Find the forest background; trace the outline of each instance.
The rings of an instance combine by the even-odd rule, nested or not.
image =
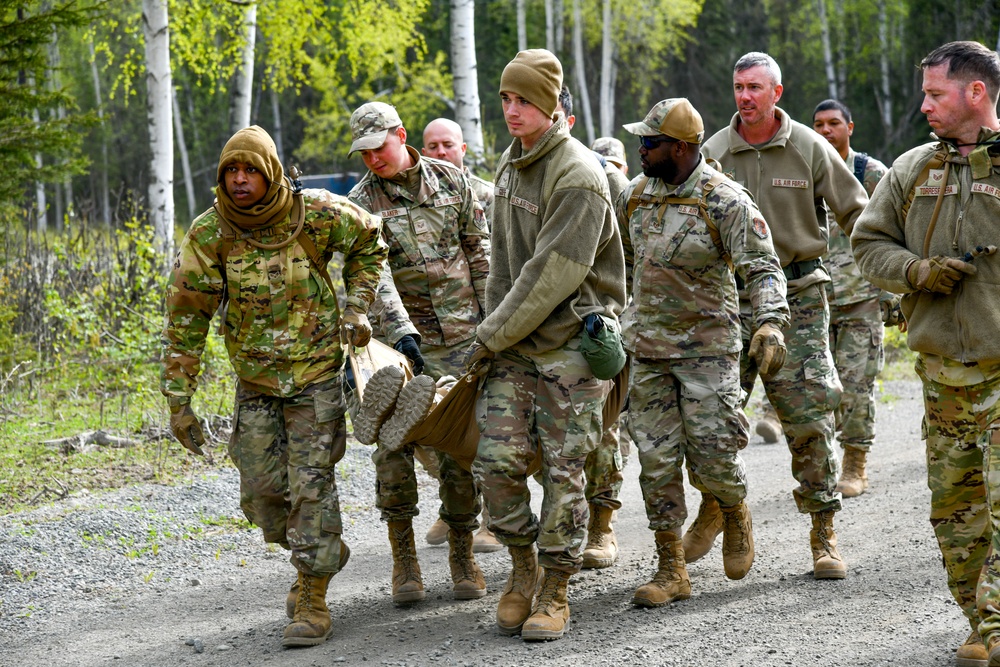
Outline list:
[[[686,96],[702,112],[709,135],[726,125],[735,111],[731,88],[732,65],[747,50],[767,51],[782,67],[785,92],[779,106],[809,125],[814,104],[832,96],[852,108],[856,125],[852,145],[886,162],[929,137],[922,113],[919,62],[934,46],[966,38],[997,46],[1000,2],[993,0],[127,0],[0,0],[0,362],[0,511],[139,479],[168,480],[216,463],[183,455],[169,433],[156,375],[164,277],[176,241],[196,215],[211,205],[219,150],[235,129],[258,123],[274,136],[284,163],[307,174],[364,173],[360,157],[348,158],[350,111],[371,98],[395,104],[409,132],[409,143],[420,148],[423,125],[439,115],[457,119],[465,131],[471,167],[486,179],[509,140],[496,91],[503,67],[519,49],[545,47],[558,54],[575,99],[576,137],[589,145],[597,135],[624,140],[634,176],[639,170],[634,140],[620,126],[639,119],[660,98]],[[220,339],[209,339],[196,409],[216,436],[225,432],[232,406],[233,381]],[[896,350],[905,346],[898,334],[889,341]]]

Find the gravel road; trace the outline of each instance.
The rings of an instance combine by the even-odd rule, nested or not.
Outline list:
[[[237,502],[238,478],[230,469],[174,487],[144,485],[98,495],[81,495],[38,510],[0,517],[0,665],[138,667],[183,664],[199,666],[428,665],[829,665],[949,665],[969,630],[946,588],[945,575],[928,520],[929,502],[919,425],[922,411],[918,382],[900,379],[881,386],[877,446],[870,456],[870,492],[846,503],[835,524],[850,574],[844,581],[813,581],[808,541],[809,517],[795,512],[788,448],[754,439],[744,453],[748,469],[757,554],[752,571],[741,582],[725,579],[719,548],[689,568],[693,598],[659,609],[637,609],[630,604],[633,589],[648,580],[655,568],[653,534],[647,529],[635,459],[630,462],[617,527],[622,556],[612,569],[582,572],[570,582],[571,628],[563,640],[532,644],[499,635],[494,626],[495,605],[510,565],[506,552],[478,555],[491,593],[481,600],[457,602],[451,598],[446,548],[417,544],[429,597],[411,608],[396,608],[389,599],[391,559],[387,537],[374,506],[370,448],[353,442],[338,471],[346,539],[353,550],[349,566],[333,580],[328,598],[336,632],[322,647],[282,650],[285,592],[295,576],[284,552],[264,545],[257,530],[246,530]],[[422,476],[422,503],[415,529],[421,537],[437,515],[436,485]],[[692,513],[699,498],[688,488]]]

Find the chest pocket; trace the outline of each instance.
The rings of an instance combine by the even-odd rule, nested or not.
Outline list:
[[[415,234],[411,229],[409,213],[404,213],[399,216],[383,219],[384,226],[389,230],[390,234],[385,234],[387,243],[390,247],[389,254],[389,262],[392,267],[414,266],[423,264],[423,257]]]

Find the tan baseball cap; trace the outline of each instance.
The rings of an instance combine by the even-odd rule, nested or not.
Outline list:
[[[700,144],[704,137],[704,127],[702,118],[687,98],[672,98],[657,102],[642,121],[623,125],[624,129],[632,134],[640,136],[653,136],[661,134],[693,144]]]
[[[393,106],[380,102],[369,102],[357,108],[353,113],[350,120],[352,135],[352,143],[349,155],[356,151],[377,149],[384,144],[389,130],[402,126],[401,119]]]
[[[624,144],[619,140],[613,137],[600,137],[593,142],[592,149],[593,151],[605,157],[606,161],[610,162],[620,167],[627,163]]]

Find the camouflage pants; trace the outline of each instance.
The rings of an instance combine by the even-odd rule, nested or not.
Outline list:
[[[585,459],[585,496],[588,503],[616,510],[621,508],[622,504],[619,497],[624,478],[623,471],[629,452],[629,439],[627,434],[621,432],[619,419],[604,429],[600,443]]]
[[[528,356],[509,351],[497,355],[477,407],[481,436],[473,470],[489,511],[490,527],[504,545],[525,546],[537,542],[542,567],[574,573],[580,570],[589,511],[584,491],[584,468],[587,455],[595,449],[603,432],[602,404],[610,389],[610,382],[596,379],[579,350],[580,339],[576,336],[559,349]],[[543,493],[540,519],[532,513],[526,470],[540,448],[542,459],[541,469]]]
[[[376,470],[376,505],[381,511],[382,521],[406,520],[418,515],[418,497],[413,446],[407,446],[396,452],[389,452],[379,446],[372,455]],[[462,469],[452,457],[433,450],[427,454],[437,459],[439,480],[440,516],[451,527],[461,532],[473,531],[478,527],[478,516],[481,510],[481,501],[471,473]],[[422,346],[421,351],[425,361],[424,373],[436,380],[445,375],[461,376],[464,371],[464,355],[470,341],[447,347]]]
[[[692,482],[703,492],[713,494],[724,507],[735,506],[747,496],[747,482],[744,464],[738,452],[747,444],[749,438],[748,421],[741,408],[742,391],[739,385],[739,363],[737,355],[663,360],[633,359],[627,426],[637,448],[641,471],[639,478],[651,530],[679,530],[687,517],[682,470],[686,462]]]
[[[1000,502],[994,489],[993,499],[984,483],[984,464],[987,479],[1000,475],[1000,440],[995,429],[983,428],[999,416],[997,400],[1000,396],[1000,378],[965,387],[946,386],[929,379],[918,361],[916,369],[922,380],[925,408],[922,433],[926,446],[928,485],[931,492],[930,520],[941,552],[951,593],[974,629],[982,621],[983,633],[996,633],[1000,627],[1000,613],[989,611],[988,604],[995,610],[1000,608],[1000,574],[994,562],[980,580],[990,545],[991,518],[988,503]],[[991,519],[996,526],[1000,518],[999,513]],[[994,541],[1000,535],[994,528]],[[980,597],[977,610],[977,585]]]
[[[834,412],[839,402],[842,389],[833,362],[829,346],[829,312],[824,284],[814,284],[787,296],[791,319],[789,327],[784,332],[787,353],[783,368],[769,380],[762,380],[768,398],[780,420],[792,458],[792,473],[799,485],[793,492],[799,512],[806,513],[841,509],[841,496],[836,487],[839,477],[839,464],[833,448]],[[741,383],[748,399],[757,377],[757,368],[745,353],[741,357]],[[741,317],[744,352],[749,349],[751,316],[750,303],[741,300]]]
[[[884,334],[880,307],[876,297],[850,306],[831,306],[830,343],[838,375],[843,387],[843,394],[835,414],[840,443],[866,451],[870,451],[875,435],[875,418],[876,414],[875,381],[884,364],[883,338]]]
[[[284,398],[266,395],[238,386],[236,394],[236,413],[228,451],[241,477],[241,507],[247,519],[262,528],[265,541],[279,544],[292,551],[291,561],[298,570],[313,575],[339,572],[342,547],[342,526],[334,466],[345,454],[346,440],[345,409],[341,385],[342,377],[338,377],[309,387],[296,396]]]

